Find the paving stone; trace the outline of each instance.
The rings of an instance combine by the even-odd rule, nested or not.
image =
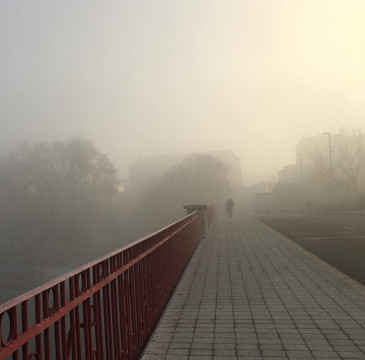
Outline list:
[[[312,355],[313,354],[309,351],[307,350],[299,351],[301,350],[290,351],[292,350],[287,350],[287,354],[289,358],[295,357],[300,358],[307,357],[311,357]]]
[[[286,358],[286,353],[285,351],[269,350],[262,350],[262,353],[263,357],[273,357],[282,358]]]
[[[214,356],[236,356],[237,354],[235,349],[214,349]]]
[[[243,356],[251,357],[254,356],[261,356],[261,351],[258,349],[249,349],[243,350],[245,349],[238,349],[237,352],[238,356],[242,357]]]
[[[235,343],[214,343],[213,345],[213,349],[235,349],[237,348],[237,344]]]
[[[167,355],[189,355],[190,351],[190,349],[174,348],[170,348],[167,353]]]
[[[198,342],[194,342],[191,344],[191,348],[194,349],[213,349],[213,343],[204,343]]]
[[[156,355],[166,355],[168,351],[168,349],[166,348],[160,348],[156,347],[158,348],[150,348],[146,349],[145,353],[147,354]]]
[[[339,357],[337,353],[333,351],[325,351],[315,350],[311,352],[315,358],[323,358],[334,359],[339,358]]]
[[[263,350],[284,350],[283,346],[280,344],[260,344],[260,349]]]
[[[199,356],[213,356],[213,349],[191,349],[190,354],[190,355]]]
[[[165,355],[161,355],[147,354],[145,353],[143,357],[143,360],[163,360],[165,359]]]
[[[170,343],[169,346],[170,349],[190,349],[192,345],[191,343],[173,342],[175,343]],[[151,345],[147,346],[150,347],[150,346]]]

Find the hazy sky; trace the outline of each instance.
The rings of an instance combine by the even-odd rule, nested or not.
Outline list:
[[[77,135],[93,140],[101,151],[108,153],[125,176],[127,165],[140,156],[210,150],[231,149],[242,158],[243,173],[248,175],[246,182],[256,179],[268,180],[283,165],[294,162],[294,146],[301,137],[336,131],[341,127],[358,128],[365,124],[365,0],[345,0],[118,0],[1,0],[0,5],[0,151],[23,139],[40,140],[64,139]]]

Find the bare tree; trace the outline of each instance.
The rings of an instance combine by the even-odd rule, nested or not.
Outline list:
[[[357,200],[359,193],[359,183],[364,176],[365,168],[365,158],[362,146],[363,136],[360,130],[353,131],[352,134],[347,134],[345,129],[341,129],[338,134],[334,134],[332,138],[332,164],[330,169],[328,153],[325,151],[318,151],[312,154],[312,169],[314,177],[324,186],[328,189],[332,186],[333,190],[345,196],[352,201]]]
[[[345,135],[345,131],[343,129],[339,134],[336,148],[334,154],[334,159],[337,176],[337,182],[340,187],[347,190],[353,199],[358,199],[358,187],[360,178],[364,175],[365,159],[362,149],[362,137],[361,130],[355,131],[350,135]]]

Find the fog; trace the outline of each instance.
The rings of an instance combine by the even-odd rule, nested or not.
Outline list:
[[[319,0],[293,1],[234,0],[170,1],[165,0],[113,1],[91,1],[3,0],[0,4],[0,156],[1,174],[0,224],[2,258],[12,259],[10,252],[19,250],[19,264],[42,248],[43,254],[28,266],[47,266],[53,261],[61,267],[62,250],[73,254],[63,266],[75,267],[78,261],[87,261],[172,221],[183,214],[182,206],[188,202],[221,202],[232,194],[222,166],[211,159],[196,157],[176,165],[154,183],[120,192],[117,185],[128,183],[128,167],[139,159],[158,156],[218,152],[224,149],[231,151],[241,159],[243,186],[253,186],[245,193],[235,193],[236,209],[243,203],[252,208],[255,192],[263,191],[256,183],[272,183],[283,166],[296,163],[295,184],[277,186],[273,193],[274,209],[281,211],[323,210],[333,206],[337,209],[364,208],[365,195],[359,200],[358,194],[365,189],[364,174],[348,179],[341,175],[336,182],[327,175],[347,161],[334,158],[333,169],[328,169],[327,152],[318,155],[315,162],[322,184],[310,190],[299,184],[296,146],[303,138],[338,132],[340,128],[355,129],[360,136],[365,117],[365,46],[365,1]],[[76,160],[82,171],[76,174],[69,187],[67,171]],[[90,164],[97,166],[100,177],[90,182]],[[62,240],[71,245],[53,251],[52,244]],[[338,183],[344,191],[332,199],[332,187]],[[83,251],[83,246],[91,239],[102,239]],[[308,159],[302,154],[304,161],[305,181],[308,173]],[[24,250],[24,241],[30,237],[35,240]],[[105,189],[97,188],[100,178],[105,180]],[[39,181],[38,170],[43,174],[44,187]],[[19,152],[11,158],[6,158],[15,148]],[[21,148],[16,146],[24,141],[29,143]],[[48,188],[49,199],[41,192]],[[14,267],[17,261],[8,261]]]
[[[89,139],[117,165],[122,178],[128,178],[128,165],[141,156],[231,149],[242,159],[243,183],[248,184],[271,178],[281,166],[294,161],[294,147],[300,138],[337,130],[341,127],[358,128],[363,125],[365,92],[364,1],[327,1],[233,1],[111,1],[95,2],[75,0],[58,2],[17,0],[0,2],[0,148],[3,153],[21,140],[64,140],[76,135]]]

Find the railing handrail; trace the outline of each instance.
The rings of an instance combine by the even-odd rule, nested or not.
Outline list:
[[[162,228],[128,244],[109,253],[78,267],[75,269],[70,271],[63,275],[59,276],[54,279],[47,282],[43,284],[0,305],[0,314],[3,313],[24,301],[26,301],[44,291],[49,290],[54,286],[73,277],[74,276],[79,274],[83,271],[95,265],[99,264],[108,259],[148,239],[189,218],[197,217],[197,210],[195,212],[184,217]]]

